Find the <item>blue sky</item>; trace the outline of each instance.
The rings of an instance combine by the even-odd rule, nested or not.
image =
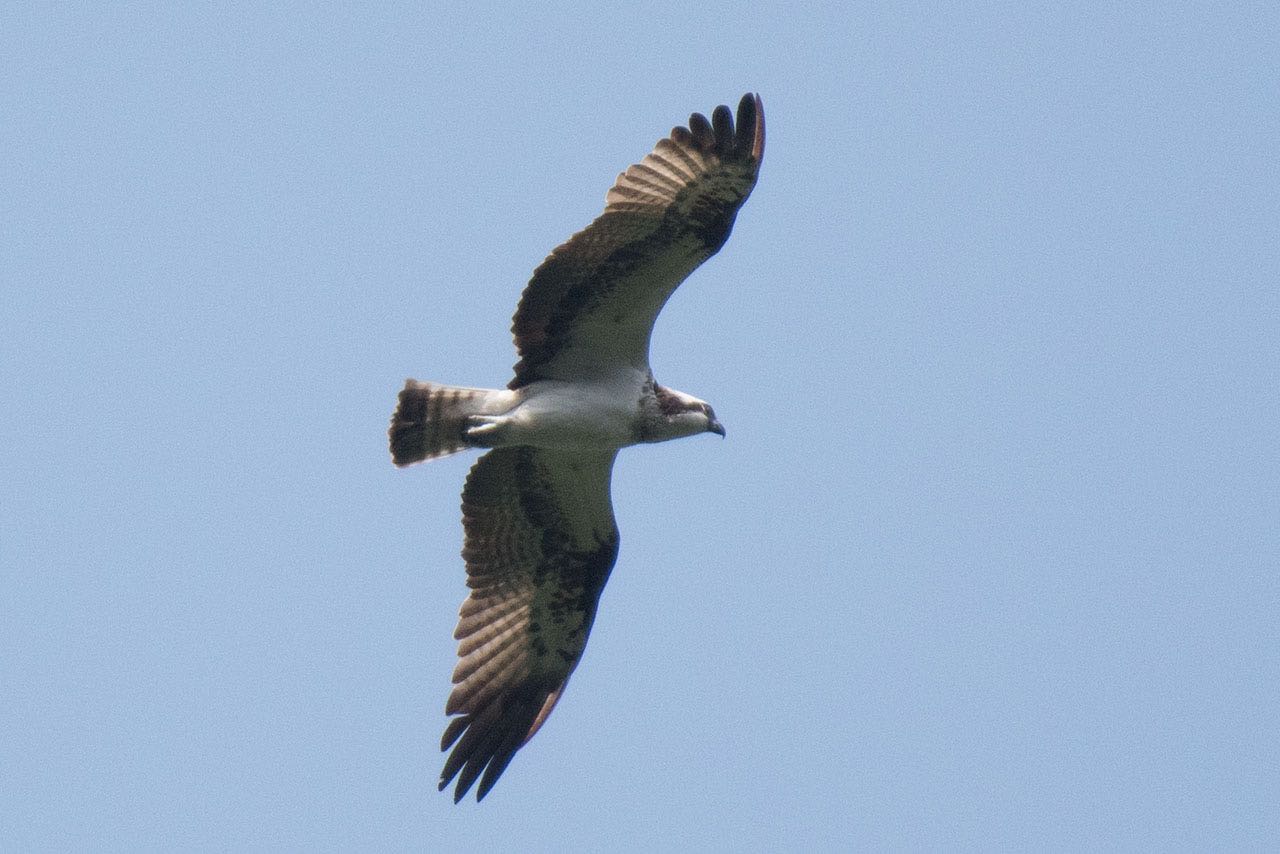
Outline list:
[[[1280,781],[1280,525],[1280,185],[1279,16],[1273,4],[777,4],[593,4],[335,8],[305,4],[40,6],[0,11],[2,223],[0,554],[6,595],[0,609],[0,825],[7,847],[499,850],[717,850],[1247,848],[1275,842]],[[404,377],[500,387],[514,362],[508,320],[529,273],[551,248],[596,216],[612,178],[676,124],[749,91],[763,94],[770,138],[760,182],[726,246],[667,304],[652,345],[658,379],[712,401],[729,434],[624,451],[613,482],[623,546],[585,657],[557,711],[481,806],[435,792],[462,577],[458,499],[470,455],[398,472],[388,461],[384,429]]]

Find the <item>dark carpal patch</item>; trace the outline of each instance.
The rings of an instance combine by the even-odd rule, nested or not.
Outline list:
[[[583,652],[604,586],[618,557],[619,537],[608,493],[616,449],[504,447],[488,451],[471,469],[461,496],[468,594],[454,634],[459,644],[441,749],[448,752],[439,783],[442,790],[456,780],[455,803],[477,784],[477,800],[485,797],[520,747],[536,732],[554,708]],[[522,293],[511,327],[519,355],[511,390],[545,379],[561,380],[572,396],[574,385],[631,370],[648,371],[648,343],[655,319],[672,291],[729,237],[738,211],[755,184],[764,146],[764,118],[758,96],[747,94],[738,105],[736,118],[726,105],[715,108],[710,119],[696,112],[645,157],[622,173],[607,194],[605,212],[546,257]],[[389,430],[392,457],[399,466],[466,447],[469,421],[511,398],[522,400],[535,394],[509,395],[408,382]],[[632,430],[636,432],[671,427],[662,421],[693,410],[707,414],[707,428],[724,435],[708,406],[657,384],[649,372]],[[669,431],[656,430],[652,438],[670,438]]]
[[[558,587],[573,594],[553,604],[552,611],[557,607],[582,609],[590,598],[590,609],[594,611],[594,601],[603,587],[616,560],[619,544],[617,527],[607,533],[593,532],[595,542],[587,549],[575,548],[575,543],[559,513],[557,500],[537,465],[535,448],[518,448],[514,462],[515,480],[518,485],[521,510],[531,524],[542,531],[541,548],[543,560],[534,570],[535,582],[545,582],[552,573],[558,580]]]
[[[708,251],[708,255],[717,252],[727,240],[730,234],[736,218],[736,209],[717,210],[705,220],[696,219],[691,229]]]
[[[747,95],[739,102],[736,127],[728,106],[717,107],[710,120],[698,113],[691,114],[688,127],[676,127],[645,159],[622,174],[611,191],[605,213],[553,251],[535,271],[523,293],[511,327],[520,358],[508,387],[514,390],[549,375],[558,357],[573,345],[578,330],[592,323],[617,323],[618,313],[608,309],[611,298],[630,306],[646,306],[647,316],[632,316],[629,321],[645,332],[635,347],[643,343],[668,295],[703,261],[722,247],[732,230],[737,212],[754,187],[763,149],[764,127],[756,96]],[[622,285],[651,292],[647,297],[616,296]],[[599,330],[586,330],[583,335],[600,336]]]
[[[473,466],[464,489],[463,506],[468,582],[474,589],[463,608],[457,634],[467,650],[454,675],[455,687],[445,712],[458,715],[446,728],[441,749],[450,751],[440,778],[441,790],[457,779],[454,798],[459,801],[478,780],[477,798],[484,797],[520,746],[545,719],[584,649],[602,589],[618,556],[618,534],[610,519],[609,529],[573,532],[561,512],[560,490],[577,488],[575,481],[553,483],[541,466],[548,463],[535,448],[515,447],[491,451]],[[500,644],[483,637],[484,626],[473,621],[480,613],[501,616],[515,612],[512,608],[528,608],[520,633]],[[503,664],[478,682],[471,678],[499,659]]]

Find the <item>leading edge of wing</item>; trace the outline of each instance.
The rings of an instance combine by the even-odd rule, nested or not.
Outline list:
[[[536,270],[524,289],[511,328],[519,356],[510,389],[544,378],[577,379],[601,373],[620,362],[647,372],[648,340],[658,313],[676,286],[725,243],[738,211],[755,186],[764,149],[765,131],[762,101],[757,94],[746,94],[738,104],[737,122],[725,104],[714,109],[710,121],[700,113],[691,114],[688,127],[676,127],[642,160],[621,173],[607,194],[605,211],[586,228],[555,249]]]
[[[439,787],[442,791],[456,777],[455,802],[460,800],[478,779],[477,801],[487,794],[521,746],[533,736],[556,704],[584,649],[600,595],[618,554],[618,534],[609,497],[609,484],[615,452],[579,452],[513,447],[489,451],[473,467],[462,493],[469,594],[461,609],[457,631],[459,659],[445,713],[455,716],[442,735],[441,750],[452,750],[442,770]]]

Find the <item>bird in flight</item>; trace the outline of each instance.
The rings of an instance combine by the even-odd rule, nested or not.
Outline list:
[[[535,271],[520,299],[511,327],[519,359],[506,389],[467,388],[407,380],[388,430],[392,461],[402,467],[472,448],[489,449],[471,468],[461,495],[468,593],[455,634],[459,658],[445,712],[453,717],[442,736],[441,749],[450,752],[440,776],[441,791],[456,778],[455,803],[479,780],[477,801],[487,794],[518,750],[537,732],[559,699],[584,650],[600,596],[618,554],[619,538],[609,493],[613,462],[621,447],[725,431],[707,402],[656,383],[649,364],[649,342],[657,315],[678,284],[726,242],[738,211],[756,183],[766,137],[760,96],[747,93],[738,104],[736,120],[727,105],[715,108],[710,121],[697,112],[615,180],[601,216],[553,251]]]

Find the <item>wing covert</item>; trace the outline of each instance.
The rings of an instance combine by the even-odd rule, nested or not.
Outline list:
[[[676,127],[645,158],[622,173],[607,194],[605,211],[592,223],[553,251],[535,271],[524,291],[513,320],[512,331],[520,358],[509,386],[512,390],[539,379],[583,380],[627,366],[647,373],[649,338],[658,313],[678,284],[725,243],[738,211],[756,183],[765,140],[762,102],[758,95],[747,94],[739,102],[736,125],[728,106],[717,106],[710,121],[695,112],[686,127]]]
[[[479,778],[478,799],[485,797],[518,749],[536,732],[558,700],[583,651],[601,592],[617,556],[618,534],[611,507],[609,484],[615,452],[578,452],[512,447],[490,451],[473,466],[463,491],[464,551],[471,593],[461,608],[457,631],[459,659],[445,713],[458,716],[446,727],[440,749],[452,750],[442,770],[439,788],[443,789],[457,776],[454,800],[459,801]]]

